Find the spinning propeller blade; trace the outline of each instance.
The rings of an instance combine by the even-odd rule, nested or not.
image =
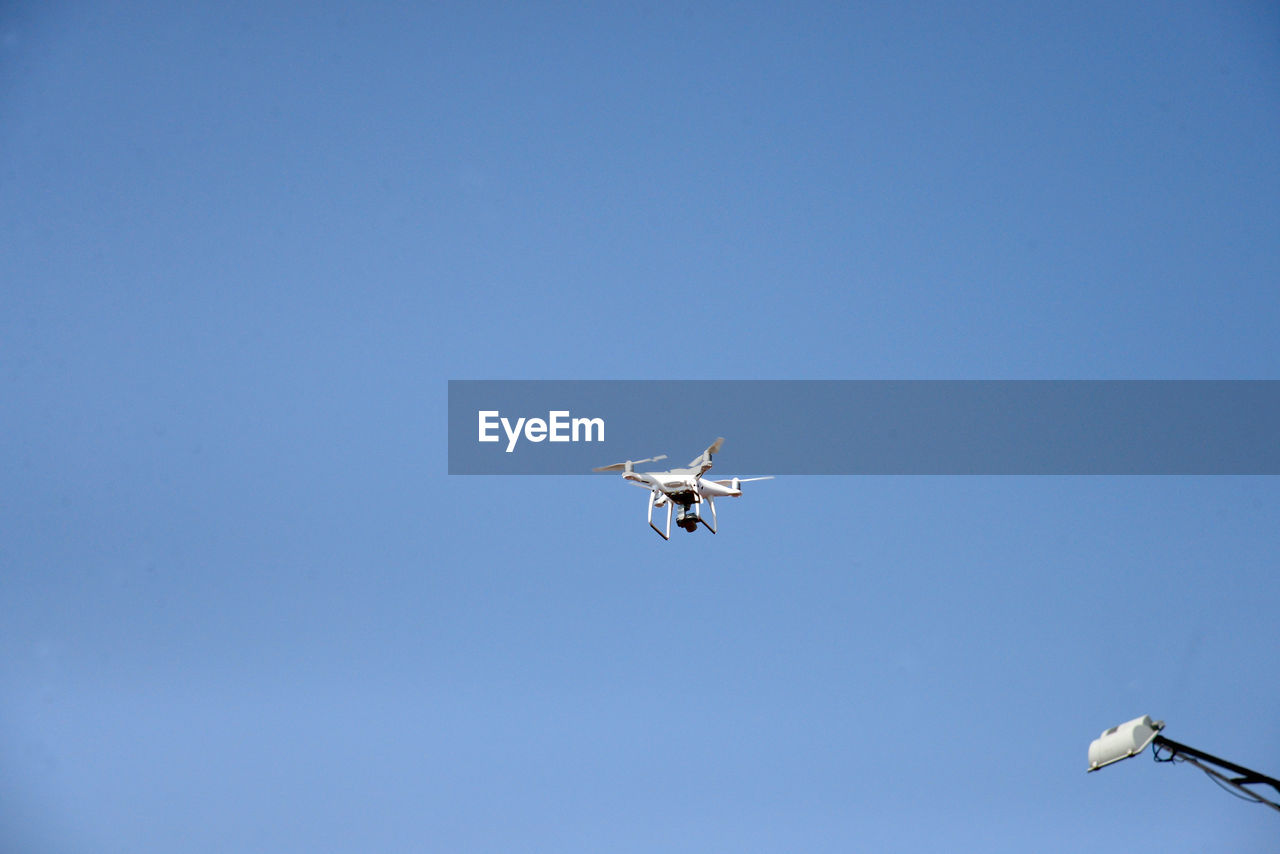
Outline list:
[[[627,470],[636,465],[668,459],[666,454],[639,460],[630,460],[623,462],[600,467],[593,468],[592,472],[601,472],[622,471]]]
[[[712,482],[735,489],[739,488],[740,484],[755,481],[774,479],[776,476],[760,476],[748,478],[734,478],[718,480]]]
[[[710,456],[719,452],[724,441],[724,437],[719,437],[701,454],[689,463],[689,467],[695,467],[701,464],[704,460],[708,460]]]

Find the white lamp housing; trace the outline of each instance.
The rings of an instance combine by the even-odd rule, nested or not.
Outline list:
[[[1089,747],[1089,771],[1094,771],[1118,761],[1137,755],[1149,746],[1164,725],[1162,721],[1154,721],[1148,716],[1143,716],[1104,731]]]

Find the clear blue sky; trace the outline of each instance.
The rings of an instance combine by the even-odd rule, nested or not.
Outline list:
[[[40,852],[703,852],[1275,850],[1280,818],[1222,794],[1196,770],[1136,761],[1086,777],[1086,746],[1103,728],[1147,712],[1168,721],[1170,737],[1280,775],[1277,542],[1280,488],[1276,478],[784,478],[721,508],[722,534],[657,539],[644,525],[641,495],[612,478],[447,477],[444,429],[448,378],[1280,378],[1280,14],[1271,3],[877,4],[207,4],[5,4],[0,23],[0,833],[13,850]],[[733,422],[768,413],[725,413],[723,466],[732,470]]]

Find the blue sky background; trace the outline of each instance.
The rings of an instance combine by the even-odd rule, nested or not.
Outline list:
[[[0,19],[0,739],[0,834],[19,851],[1197,851],[1269,851],[1280,831],[1274,812],[1234,801],[1196,771],[1138,760],[1086,777],[1086,746],[1102,729],[1146,712],[1169,722],[1169,736],[1272,774],[1280,773],[1276,544],[1280,482],[1262,477],[809,477],[770,481],[721,509],[722,533],[660,540],[644,526],[641,494],[610,477],[447,477],[445,386],[449,378],[1280,378],[1280,15],[1272,3],[1078,4],[1052,11],[1025,4],[402,4],[6,4]],[[723,467],[731,475],[734,422],[769,413],[725,413]]]

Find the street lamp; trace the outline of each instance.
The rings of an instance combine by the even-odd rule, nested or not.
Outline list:
[[[1114,763],[1138,755],[1149,745],[1153,745],[1153,756],[1157,762],[1188,762],[1197,767],[1223,785],[1235,790],[1248,800],[1266,805],[1280,812],[1280,804],[1269,800],[1246,786],[1267,785],[1280,794],[1280,780],[1259,773],[1166,738],[1161,733],[1164,727],[1164,721],[1154,721],[1147,715],[1105,730],[1089,747],[1089,772],[1095,771]]]

